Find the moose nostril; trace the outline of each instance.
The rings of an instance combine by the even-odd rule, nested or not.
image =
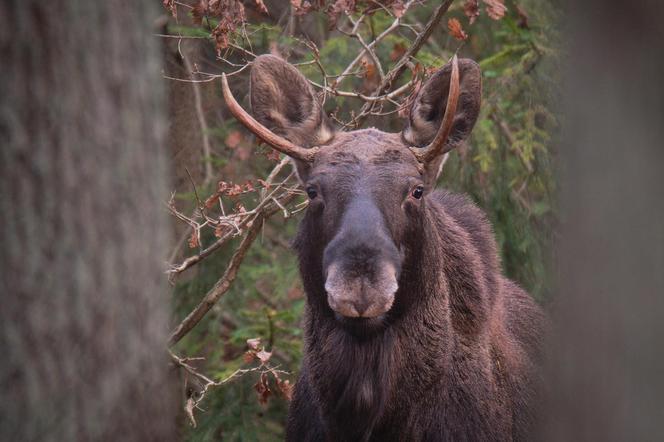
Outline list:
[[[364,314],[368,309],[370,305],[371,304],[367,301],[353,301],[352,304],[359,316],[363,316]]]

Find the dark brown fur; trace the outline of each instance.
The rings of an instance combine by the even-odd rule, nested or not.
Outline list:
[[[289,415],[287,439],[294,441],[415,441],[424,440],[485,441],[526,440],[533,421],[544,318],[538,306],[520,287],[502,276],[492,229],[481,210],[463,196],[430,189],[436,177],[416,161],[402,135],[370,129],[336,134],[321,150],[313,164],[297,164],[304,186],[315,191],[295,241],[307,300],[305,320],[305,356]],[[332,309],[326,284],[332,264],[350,281],[368,281],[373,289],[383,286],[385,266],[395,269],[398,286],[393,302],[382,315],[349,318]],[[456,116],[452,142],[457,143],[472,130],[479,107],[479,69],[470,60],[462,60],[462,104]],[[277,77],[252,76],[252,89],[261,96],[251,100],[269,106],[268,90],[285,87]],[[439,75],[422,89],[418,103],[426,98],[433,109],[445,98]],[[281,127],[281,134],[303,141],[297,122],[308,125],[312,120],[303,114]],[[258,57],[253,72],[264,73],[286,64],[275,57]],[[311,105],[311,90],[301,77],[303,102],[317,113],[321,108]],[[370,302],[373,291],[363,288],[351,296]],[[421,119],[437,115],[411,115],[410,131],[416,130]],[[426,186],[423,198],[415,198],[412,190],[419,185]],[[430,130],[415,134],[422,143],[433,136]],[[288,119],[284,114],[266,121],[259,112],[258,119],[265,123]],[[299,104],[285,101],[280,94],[278,109]]]

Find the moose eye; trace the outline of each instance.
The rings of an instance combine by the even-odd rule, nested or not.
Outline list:
[[[412,196],[416,199],[420,199],[423,195],[424,191],[424,189],[422,185],[418,185],[412,192]]]
[[[309,198],[313,200],[314,199],[316,198],[318,194],[316,188],[312,186],[308,186],[306,189],[306,192]]]

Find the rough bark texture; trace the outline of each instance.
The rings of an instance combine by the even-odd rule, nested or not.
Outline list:
[[[0,255],[2,307],[0,311],[0,347],[3,353],[0,374],[0,440],[169,440],[174,438],[173,390],[167,380],[168,365],[164,346],[167,338],[168,300],[163,274],[163,264],[169,240],[167,219],[162,208],[166,195],[167,160],[162,145],[164,128],[158,42],[149,34],[158,2],[87,1],[67,0],[56,4],[34,0],[4,2],[0,10],[0,102]]]
[[[551,368],[553,400],[547,439],[585,441],[664,440],[664,405],[664,358],[662,339],[664,335],[664,147],[664,104],[664,62],[664,5],[659,1],[630,2],[591,0],[571,3],[569,20],[570,55],[567,74],[566,133],[561,148],[563,176],[562,184],[563,232],[561,248],[561,282],[557,302],[558,341]]]

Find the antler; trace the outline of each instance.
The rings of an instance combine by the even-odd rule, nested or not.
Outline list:
[[[443,119],[436,135],[431,143],[426,148],[419,148],[411,147],[411,150],[419,162],[425,164],[431,161],[437,157],[450,151],[452,147],[446,147],[446,143],[451,131],[460,93],[458,60],[455,53],[452,62],[452,69],[448,99]]]
[[[227,79],[225,74],[222,74],[222,88],[224,98],[232,114],[250,131],[263,141],[275,149],[293,158],[307,162],[313,162],[315,156],[318,151],[318,147],[306,148],[294,144],[282,137],[274,133],[260,123],[256,120],[238,104],[230,90]]]

